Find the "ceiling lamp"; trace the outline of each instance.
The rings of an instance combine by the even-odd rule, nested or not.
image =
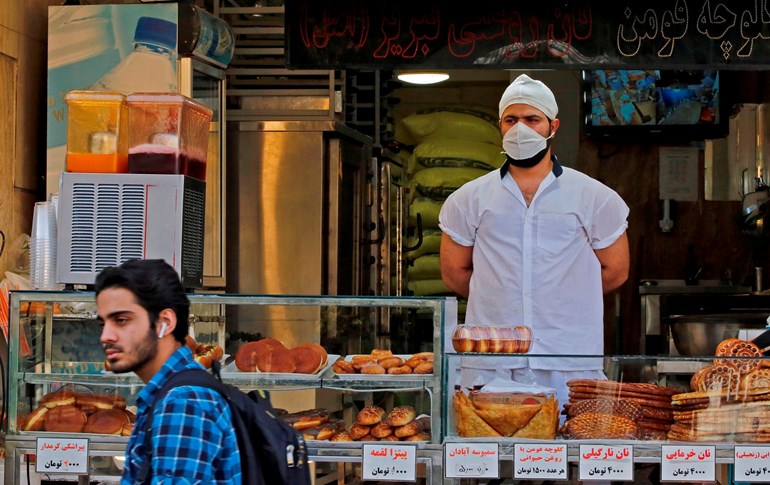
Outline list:
[[[423,85],[439,83],[448,79],[450,74],[444,72],[426,71],[414,71],[412,72],[402,72],[397,74],[397,79],[406,83]]]

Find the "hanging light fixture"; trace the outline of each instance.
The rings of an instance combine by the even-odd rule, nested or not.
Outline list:
[[[449,74],[445,72],[433,71],[411,71],[407,72],[401,72],[396,74],[397,79],[406,83],[423,85],[434,84],[445,81],[449,78]]]

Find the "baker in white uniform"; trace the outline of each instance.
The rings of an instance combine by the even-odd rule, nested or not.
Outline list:
[[[505,90],[499,104],[499,125],[507,158],[501,168],[467,183],[452,194],[442,206],[439,218],[442,235],[440,263],[443,282],[457,294],[468,299],[465,323],[487,325],[525,325],[531,327],[535,339],[529,354],[600,356],[604,354],[603,295],[616,289],[627,280],[629,267],[627,228],[628,206],[614,190],[587,175],[561,165],[551,151],[551,143],[560,125],[555,97],[546,84],[521,74]],[[501,376],[521,382],[535,383],[555,389],[560,406],[568,401],[566,382],[573,378],[603,379],[603,360],[599,358],[471,358],[463,359],[462,386],[467,387]]]

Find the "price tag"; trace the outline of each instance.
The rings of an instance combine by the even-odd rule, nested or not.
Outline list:
[[[734,481],[755,483],[760,482],[770,482],[770,447],[764,446],[736,446],[734,450],[735,455],[734,460]]]
[[[543,442],[541,443],[515,443],[514,447],[513,478],[518,479],[564,479],[568,478],[567,445],[560,443]]]
[[[61,473],[84,474],[88,473],[88,456],[89,440],[81,438],[70,439],[66,438],[37,438],[36,443],[36,472],[41,473]]]
[[[499,443],[465,443],[449,442],[444,444],[444,468],[445,478],[499,478]]]
[[[363,444],[362,453],[362,480],[391,481],[416,481],[416,463],[417,445],[386,445],[381,444]]]
[[[626,445],[616,446],[594,445],[579,445],[579,479],[585,481],[633,481],[633,447]]]
[[[673,481],[694,482],[715,481],[715,446],[666,445],[662,445],[661,450],[661,481]]]

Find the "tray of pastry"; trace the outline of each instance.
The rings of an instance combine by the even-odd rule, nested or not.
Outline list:
[[[412,377],[424,378],[433,376],[433,352],[423,352],[415,354],[394,354],[388,350],[379,350],[375,349],[369,354],[360,354],[348,355],[335,361],[332,366],[333,375],[342,380],[402,379]]]
[[[304,343],[288,347],[278,340],[273,338],[267,338],[256,341],[249,342],[240,346],[236,352],[234,360],[223,368],[221,372],[223,376],[248,375],[264,378],[274,378],[307,379],[318,380],[324,373],[340,356],[327,353],[321,345],[314,343]]]

